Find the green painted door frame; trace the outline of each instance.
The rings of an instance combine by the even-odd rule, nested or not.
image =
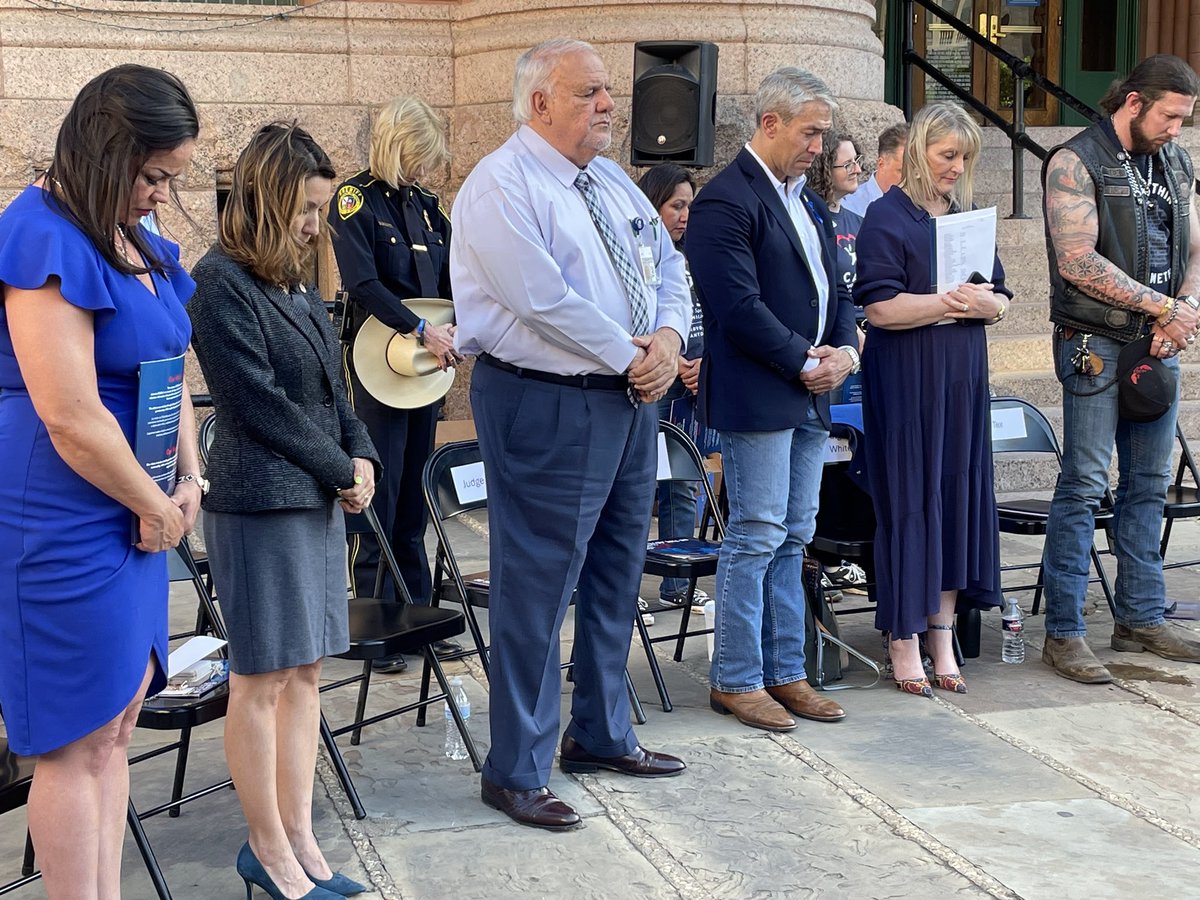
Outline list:
[[[1136,62],[1138,12],[1136,0],[1063,0],[1062,85],[1069,92],[1095,107],[1114,79],[1125,76]],[[1083,126],[1088,124],[1082,117],[1063,106],[1061,116],[1063,124]]]

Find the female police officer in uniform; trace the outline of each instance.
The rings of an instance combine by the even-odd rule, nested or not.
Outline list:
[[[427,323],[402,305],[403,300],[419,297],[451,298],[449,271],[450,223],[436,196],[419,185],[419,180],[443,166],[449,157],[444,121],[419,98],[400,96],[382,107],[372,131],[368,169],[355,175],[339,187],[328,214],[335,237],[333,244],[344,288],[349,292],[347,337],[350,343],[370,314],[400,333],[415,333],[426,348],[437,356],[443,369],[458,361],[453,349],[454,326]],[[433,587],[424,542],[426,515],[420,476],[432,449],[440,401],[419,409],[399,409],[384,405],[366,392],[355,372],[348,344],[343,350],[348,385],[356,414],[366,423],[384,468],[373,505],[385,532],[389,533],[405,584],[417,603],[429,603]],[[359,594],[372,594],[380,552],[373,535],[350,537],[351,565]],[[405,664],[398,656],[377,666],[384,671],[401,671]]]

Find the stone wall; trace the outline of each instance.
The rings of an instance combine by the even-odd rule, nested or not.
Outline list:
[[[414,93],[448,113],[453,161],[438,185],[449,201],[473,165],[509,135],[512,66],[520,53],[541,39],[569,34],[593,42],[608,66],[618,103],[612,158],[629,160],[628,126],[634,42],[641,40],[702,39],[719,44],[717,164],[729,161],[753,129],[750,97],[761,78],[778,65],[797,64],[821,74],[842,100],[843,122],[870,147],[876,133],[901,115],[882,102],[884,65],[881,46],[871,30],[875,6],[866,0],[781,0],[765,3],[694,0],[686,3],[595,0],[585,6],[564,0],[462,0],[386,3],[328,0],[303,7],[87,0],[83,7],[42,8],[11,0],[0,0],[0,202],[6,202],[28,182],[35,166],[49,159],[59,121],[79,87],[98,72],[123,61],[160,66],[182,77],[201,107],[202,134],[182,195],[194,227],[169,210],[164,223],[182,247],[185,263],[195,262],[214,237],[217,182],[256,128],[271,119],[299,119],[328,151],[339,172],[350,174],[365,165],[372,108],[397,93]],[[447,408],[448,418],[468,417],[465,376],[457,382]],[[323,285],[334,284],[331,261],[326,261]]]

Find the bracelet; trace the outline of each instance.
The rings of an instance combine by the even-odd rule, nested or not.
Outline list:
[[[416,337],[418,346],[424,347],[424,335],[427,322],[425,319],[421,319],[418,324],[416,330]]]
[[[1008,306],[1007,304],[1001,303],[1000,307],[996,315],[992,318],[988,324],[998,324],[1006,315]]]
[[[1175,298],[1167,297],[1164,301],[1161,309],[1159,313],[1155,318],[1156,323],[1161,327],[1165,327],[1171,324],[1176,317],[1178,310]],[[1162,321],[1163,315],[1167,315],[1166,321]]]

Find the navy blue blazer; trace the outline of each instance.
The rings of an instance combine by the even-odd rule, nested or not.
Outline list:
[[[691,208],[684,246],[703,313],[706,348],[700,374],[699,409],[708,427],[729,431],[771,431],[797,427],[805,421],[810,395],[798,378],[813,345],[857,346],[853,303],[836,288],[836,240],[826,204],[806,186],[803,199],[822,241],[822,265],[829,290],[825,332],[816,334],[819,321],[818,294],[796,230],[780,196],[757,160],[745,149],[701,190]],[[816,408],[822,422],[829,426],[829,394],[816,396]]]

